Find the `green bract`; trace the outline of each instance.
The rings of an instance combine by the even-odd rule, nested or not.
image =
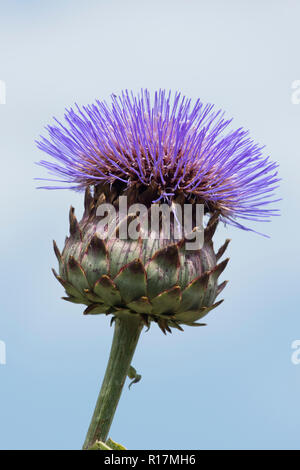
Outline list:
[[[210,218],[204,233],[204,243],[202,249],[195,251],[186,250],[184,240],[179,241],[138,237],[137,240],[113,238],[103,240],[96,231],[99,218],[96,214],[97,207],[105,202],[116,203],[120,194],[110,188],[98,186],[93,197],[87,188],[85,198],[85,211],[82,219],[78,224],[72,206],[70,212],[70,235],[66,240],[64,249],[61,255],[54,241],[54,249],[59,262],[59,275],[54,271],[56,277],[65,289],[68,297],[62,297],[68,301],[86,305],[85,314],[112,314],[114,318],[124,315],[138,315],[148,327],[152,321],[157,323],[163,332],[171,332],[172,327],[182,329],[180,325],[202,326],[204,323],[196,323],[210,311],[220,304],[222,300],[215,303],[216,298],[225,286],[226,282],[218,285],[218,279],[229,259],[217,264],[229,242],[228,239],[215,255],[212,238],[218,223],[218,215],[216,214]],[[124,223],[123,219],[118,223]]]

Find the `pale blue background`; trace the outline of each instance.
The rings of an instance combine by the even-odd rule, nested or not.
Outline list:
[[[64,107],[76,102],[85,104],[127,88],[137,91],[141,87],[178,89],[194,99],[199,97],[225,109],[238,126],[249,128],[254,138],[267,146],[267,153],[280,162],[282,182],[280,192],[282,217],[259,228],[273,236],[270,240],[236,229],[220,229],[216,238],[217,247],[228,236],[233,239],[228,253],[232,259],[222,279],[229,279],[224,304],[208,317],[208,326],[202,329],[190,328],[165,338],[156,327],[143,334],[133,363],[144,377],[138,385],[124,391],[111,432],[112,437],[132,449],[193,449],[299,448],[300,404],[300,367],[291,363],[291,341],[300,339],[299,300],[299,182],[300,106],[291,104],[291,83],[299,78],[300,2],[288,0],[172,1],[155,0],[141,1],[20,1],[0,1],[0,78],[7,84],[7,104],[0,107],[1,203],[1,297],[0,338],[7,344],[7,365],[0,368],[0,448],[5,449],[77,449],[82,445],[106,365],[112,334],[106,317],[83,317],[81,307],[60,301],[63,291],[51,274],[50,267],[57,265],[50,242],[54,237],[61,248],[68,229],[67,214],[71,203],[80,215],[83,197],[68,191],[37,191],[32,177],[45,176],[45,171],[32,163],[43,157],[33,143],[53,115],[62,118]]]

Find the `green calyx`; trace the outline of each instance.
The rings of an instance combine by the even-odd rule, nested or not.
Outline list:
[[[173,241],[154,244],[152,240],[110,239],[104,240],[96,232],[97,218],[95,214],[95,201],[86,194],[86,211],[81,222],[77,222],[72,207],[70,213],[70,235],[61,254],[54,241],[54,250],[59,263],[59,274],[53,270],[55,276],[65,289],[67,296],[62,298],[70,302],[84,304],[86,308],[83,314],[110,314],[117,318],[127,314],[138,315],[149,328],[151,322],[156,322],[164,333],[170,332],[172,328],[182,329],[181,325],[202,326],[198,321],[223,301],[215,302],[216,298],[225,286],[226,282],[218,285],[218,278],[227,265],[228,259],[217,265],[217,260],[223,255],[229,240],[214,254],[212,239],[218,222],[217,217],[212,217],[205,230],[204,246],[196,252],[186,251],[183,243]]]

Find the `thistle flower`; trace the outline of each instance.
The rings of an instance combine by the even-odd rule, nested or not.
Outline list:
[[[50,141],[43,137],[38,143],[39,148],[55,158],[58,162],[41,161],[40,165],[44,166],[52,173],[61,177],[58,181],[69,184],[71,189],[84,189],[88,186],[109,183],[120,182],[123,188],[138,188],[140,191],[152,185],[156,187],[156,200],[164,199],[168,202],[179,195],[183,195],[187,201],[196,200],[205,204],[207,212],[219,211],[222,218],[241,227],[236,218],[252,220],[268,220],[270,216],[276,214],[276,210],[268,209],[268,205],[273,202],[270,198],[277,182],[277,164],[262,155],[263,146],[257,145],[249,136],[248,131],[241,128],[223,134],[233,119],[225,119],[222,110],[214,111],[214,106],[210,104],[205,105],[198,99],[192,108],[191,101],[177,92],[171,104],[171,94],[161,90],[155,93],[153,106],[151,105],[150,92],[142,90],[141,95],[136,97],[126,91],[119,97],[112,95],[112,103],[110,108],[105,102],[96,101],[96,104],[68,110],[65,115],[67,127],[55,119],[59,126],[48,126]],[[69,186],[54,186],[47,189],[65,188]]]
[[[229,259],[217,264],[227,248],[229,240],[215,253],[212,239],[219,220],[249,230],[241,221],[265,221],[278,212],[268,206],[274,201],[272,195],[278,181],[276,164],[262,154],[263,148],[253,142],[246,131],[241,128],[224,133],[231,123],[220,110],[215,112],[212,105],[203,103],[199,100],[191,107],[191,101],[177,93],[171,101],[171,94],[161,90],[155,93],[153,103],[148,91],[143,89],[138,97],[123,91],[120,97],[113,95],[111,105],[98,101],[94,105],[68,110],[65,115],[66,125],[56,121],[59,126],[48,126],[50,140],[42,137],[37,146],[54,158],[55,162],[41,161],[40,165],[48,169],[62,185],[45,188],[51,189],[66,188],[85,191],[85,212],[79,223],[70,207],[70,235],[61,254],[54,242],[55,252],[59,262],[59,273],[53,272],[67,293],[65,300],[86,305],[85,314],[112,314],[116,324],[110,360],[84,448],[90,448],[97,441],[105,442],[109,429],[142,327],[155,321],[165,334],[175,328],[182,330],[182,325],[202,326],[197,322],[223,301],[214,302],[227,283],[218,284],[218,279]],[[162,225],[150,230],[150,236],[145,238],[143,224],[136,224],[137,238],[106,237],[106,225],[98,227],[103,215],[99,216],[98,209],[108,203],[114,208],[115,234],[136,217],[129,213],[124,217],[119,208],[121,199],[126,196],[130,205],[138,203],[145,205],[147,222],[151,207],[164,201],[171,207],[202,204],[209,220],[205,228],[202,247],[191,252],[186,249],[184,236],[176,240],[176,213],[170,222],[171,228],[168,238]],[[199,230],[193,217],[192,230]]]

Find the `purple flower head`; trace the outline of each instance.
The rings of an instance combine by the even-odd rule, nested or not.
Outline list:
[[[223,220],[245,229],[243,225],[237,222],[236,218],[258,221],[265,221],[278,212],[274,209],[269,209],[269,204],[274,202],[272,195],[278,181],[277,174],[277,164],[262,155],[262,147],[254,143],[247,130],[241,128],[224,132],[232,120],[227,120],[221,110],[215,111],[212,104],[204,104],[199,100],[192,106],[190,100],[178,93],[171,97],[171,93],[160,89],[151,100],[148,90],[143,90],[137,97],[125,90],[119,97],[112,95],[112,101],[110,106],[105,102],[96,101],[96,104],[67,110],[65,116],[66,125],[61,123],[55,119],[58,125],[47,127],[51,140],[42,137],[37,143],[38,147],[54,158],[54,162],[42,161],[38,163],[60,178],[55,180],[70,186],[45,187],[49,189],[66,188],[83,189],[87,186],[106,182],[111,184],[118,181],[127,186],[143,188],[153,184],[157,189],[157,200],[164,200],[170,202],[179,195],[184,195],[186,201],[193,200],[204,204],[207,212],[219,211]]]

